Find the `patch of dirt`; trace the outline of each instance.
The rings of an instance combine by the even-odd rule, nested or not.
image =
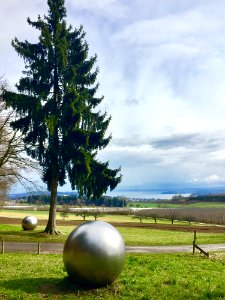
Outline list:
[[[110,222],[113,226],[118,227],[124,227],[141,228],[148,229],[169,230],[191,232],[195,230],[198,232],[207,233],[224,233],[225,235],[225,226],[207,225],[187,225],[165,224],[151,224],[147,223],[127,222]],[[0,224],[21,224],[22,220],[22,218],[18,218],[0,217]],[[81,220],[79,221],[68,220],[57,220],[57,225],[60,226],[76,226],[86,221]],[[37,224],[45,226],[47,224],[47,220],[41,220],[39,219]]]
[[[214,253],[210,254],[210,259],[217,261],[223,262],[224,264],[225,260],[225,252],[220,252],[218,253]]]

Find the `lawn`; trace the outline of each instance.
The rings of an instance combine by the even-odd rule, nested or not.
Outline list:
[[[13,299],[18,300],[65,299],[82,299],[86,300],[103,299],[110,300],[114,299],[161,300],[190,300],[225,299],[225,253],[210,253],[209,260],[199,255],[185,254],[127,254],[124,270],[116,281],[111,285],[96,289],[79,287],[68,278],[63,266],[62,255],[44,254],[6,254],[0,256],[0,300]],[[193,232],[185,232],[170,230],[161,230],[145,228],[117,227],[127,245],[139,246],[164,245],[177,245],[192,244],[193,238]],[[33,231],[23,231],[21,225],[5,224],[0,224],[0,240],[31,242],[64,242],[68,235],[75,227],[70,225],[57,227],[63,234],[54,236],[47,236],[43,232],[45,226],[39,226]],[[213,233],[197,233],[197,244],[218,243],[225,243],[225,234]],[[42,218],[47,218],[47,212],[35,212],[23,211],[19,218],[32,214]],[[122,222],[124,217],[132,219],[128,216],[104,216],[101,220]]]
[[[170,230],[162,230],[141,228],[123,227],[118,227],[117,229],[121,234],[124,240],[126,245],[133,246],[137,245],[140,246],[163,245],[180,245],[191,244],[193,240],[193,232],[185,232]],[[67,237],[71,231],[76,227],[72,226],[58,226],[58,230],[63,234],[60,235],[50,236],[43,233],[44,226],[39,226],[37,230],[31,231],[23,231],[21,225],[8,225],[0,224],[0,240],[10,241],[31,242],[64,242]],[[225,235],[221,233],[197,233],[197,240],[198,244],[225,243]]]
[[[156,254],[152,255],[144,254],[131,254],[127,255],[124,269],[116,281],[111,285],[97,289],[89,288],[83,288],[70,281],[64,269],[61,255],[10,254],[0,255],[0,299],[27,299],[52,299],[105,299],[109,300],[113,299],[168,300],[172,299],[181,300],[185,299],[190,300],[225,299],[225,254],[215,254],[209,259],[189,254]]]

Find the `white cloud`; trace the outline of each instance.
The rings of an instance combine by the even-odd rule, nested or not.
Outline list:
[[[77,0],[75,1],[68,1],[69,4],[77,11],[87,11],[92,15],[100,16],[105,18],[114,19],[119,19],[125,17],[129,10],[129,6],[125,5],[121,1],[117,0],[97,0],[93,1],[85,0]]]
[[[193,183],[197,183],[212,184],[216,184],[220,183],[219,184],[223,183],[224,185],[225,181],[225,178],[220,176],[221,175],[215,174],[211,174],[213,175],[210,175],[206,177],[202,178],[198,178],[194,177],[190,179],[190,182]]]
[[[215,32],[221,29],[222,25],[220,20],[215,19],[214,16],[206,15],[202,12],[190,11],[191,10],[176,14],[169,14],[158,18],[142,20],[129,24],[121,31],[117,33],[116,38],[120,41],[134,45],[135,47],[139,47],[167,45],[184,45],[191,49],[196,49],[200,48],[203,41],[202,37],[207,36],[207,38],[211,40],[214,36]],[[200,40],[197,43],[196,38]]]

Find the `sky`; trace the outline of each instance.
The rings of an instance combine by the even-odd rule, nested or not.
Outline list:
[[[66,0],[67,16],[67,24],[77,28],[82,24],[86,33],[90,56],[96,53],[98,57],[97,64],[100,70],[98,78],[100,85],[98,93],[105,97],[100,107],[102,111],[106,111],[112,118],[108,132],[112,134],[112,139],[107,148],[99,153],[99,158],[104,161],[109,159],[111,168],[121,167],[123,178],[120,188],[136,187],[143,188],[151,188],[163,186],[225,186],[225,17],[225,0],[76,0]],[[3,74],[13,88],[24,70],[24,64],[11,45],[11,40],[15,37],[22,41],[26,39],[30,42],[36,42],[39,32],[27,24],[26,20],[28,16],[33,20],[37,19],[38,13],[42,16],[47,13],[47,1],[35,0],[1,0],[0,7],[1,30],[0,37],[0,74]]]

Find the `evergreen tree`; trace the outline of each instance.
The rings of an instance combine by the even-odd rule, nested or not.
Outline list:
[[[110,169],[107,162],[101,163],[96,156],[98,151],[106,147],[112,136],[105,137],[110,120],[105,113],[96,110],[104,97],[96,97],[98,86],[97,80],[98,68],[93,69],[96,62],[96,56],[88,58],[88,47],[82,25],[78,30],[66,25],[66,12],[64,0],[48,0],[48,15],[43,18],[39,16],[37,21],[27,20],[29,24],[40,31],[39,41],[35,44],[30,43],[26,40],[21,43],[16,37],[11,43],[19,55],[24,59],[25,67],[24,75],[17,85],[18,93],[4,91],[4,99],[8,106],[12,107],[20,116],[17,121],[12,123],[13,127],[22,131],[27,152],[32,158],[38,159],[43,171],[43,179],[51,193],[49,217],[45,232],[52,234],[56,233],[56,202],[58,185],[64,185],[67,174],[72,188],[77,190],[81,196],[98,198],[109,188],[114,189],[121,180],[120,169]]]

